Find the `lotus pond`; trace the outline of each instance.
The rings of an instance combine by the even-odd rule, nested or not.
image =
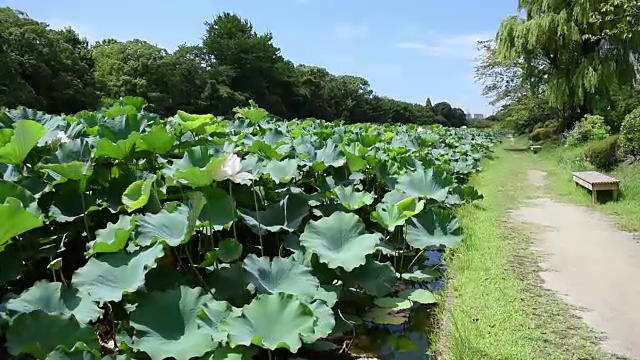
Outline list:
[[[144,100],[126,97],[112,107],[99,111],[60,116],[23,109],[0,111],[0,333],[0,358],[87,359],[324,359],[370,351],[390,360],[398,348],[425,356],[428,306],[436,302],[433,285],[443,276],[438,254],[460,242],[462,233],[453,208],[481,197],[467,182],[469,176],[480,169],[480,160],[491,152],[494,137],[485,131],[409,125],[330,123],[314,119],[283,121],[254,106],[240,109],[233,118],[180,113],[166,120],[144,110]],[[435,254],[435,260],[427,261],[426,254]]]

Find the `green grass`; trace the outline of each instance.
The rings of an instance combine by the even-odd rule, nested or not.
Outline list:
[[[604,202],[595,205],[591,204],[591,197],[589,191],[581,187],[576,187],[571,176],[571,171],[593,170],[592,166],[583,159],[584,150],[586,146],[578,147],[567,147],[556,145],[545,146],[536,159],[536,166],[548,173],[549,183],[553,192],[565,200],[582,205],[595,207],[599,210],[612,215],[617,223],[625,230],[632,231],[640,231],[640,161],[628,166],[623,164],[608,174],[620,180],[620,193],[618,201],[608,201],[603,197]]]
[[[485,170],[472,179],[472,183],[485,196],[485,200],[459,209],[459,218],[465,230],[463,241],[459,247],[448,255],[449,277],[446,299],[440,309],[441,327],[435,346],[439,359],[454,360],[499,359],[547,360],[554,359],[609,359],[613,357],[601,352],[597,346],[597,337],[571,311],[570,307],[560,300],[556,295],[540,286],[538,255],[531,248],[530,229],[515,226],[508,222],[508,210],[517,206],[519,200],[539,195],[539,191],[528,184],[528,170],[538,168],[539,159],[530,153],[514,152],[498,150],[495,160],[486,164]]]

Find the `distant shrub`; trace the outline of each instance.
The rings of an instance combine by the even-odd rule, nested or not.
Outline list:
[[[555,132],[552,130],[544,128],[539,128],[535,130],[529,135],[529,139],[533,142],[538,142],[550,139],[555,135]]]
[[[621,154],[625,156],[640,156],[640,107],[634,110],[626,116],[621,126],[619,144]]]
[[[487,120],[488,119],[473,119],[469,121],[469,126],[473,128],[489,128],[494,126],[495,122]]]
[[[546,121],[543,125],[543,128],[547,129],[552,130],[555,132],[557,132],[559,128],[561,123],[560,120],[548,120],[550,121]]]
[[[619,160],[618,155],[618,143],[619,139],[618,135],[614,135],[590,144],[585,152],[585,156],[592,165],[598,169],[603,170],[611,170],[616,166]]]
[[[573,146],[593,141],[602,140],[609,136],[609,129],[603,117],[598,115],[586,115],[582,121],[578,122],[568,135],[567,140],[567,146]]]

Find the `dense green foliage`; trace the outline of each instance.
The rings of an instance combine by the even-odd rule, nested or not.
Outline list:
[[[608,127],[605,123],[603,117],[598,115],[586,115],[583,120],[575,125],[575,126],[568,135],[567,140],[567,145],[573,146],[593,141],[597,141],[605,139],[609,134],[610,129]]]
[[[353,323],[400,324],[414,304],[431,304],[436,300],[425,284],[441,276],[439,266],[425,262],[425,251],[439,252],[460,242],[461,230],[452,207],[481,197],[466,181],[480,167],[480,159],[491,151],[493,137],[486,131],[433,126],[330,123],[313,119],[286,122],[274,119],[261,107],[239,108],[232,118],[191,114],[181,111],[169,119],[144,111],[145,101],[126,97],[103,111],[60,116],[24,109],[0,111],[0,310],[0,358],[28,355],[38,359],[98,358],[113,359],[248,359],[277,349],[279,359],[290,353],[337,349],[352,335]]]
[[[51,113],[74,113],[83,109],[97,109],[101,104],[108,104],[121,97],[131,95],[145,97],[152,105],[155,112],[165,116],[172,116],[179,110],[190,112],[230,115],[236,106],[245,106],[252,100],[278,117],[289,119],[314,117],[331,121],[338,119],[351,122],[439,124],[458,127],[467,123],[464,112],[444,102],[433,105],[429,99],[424,105],[395,100],[375,94],[367,80],[357,76],[332,74],[320,67],[294,64],[283,57],[273,43],[272,34],[258,34],[249,22],[229,13],[220,14],[211,22],[205,24],[206,31],[201,43],[196,45],[182,45],[172,52],[138,39],[123,42],[107,38],[91,46],[72,29],[54,30],[10,8],[0,8],[0,105],[12,108],[21,105]]]
[[[622,125],[620,133],[620,148],[623,155],[628,156],[640,156],[640,106],[626,116]]]
[[[537,124],[556,119],[561,121],[558,132],[568,131],[587,114],[602,116],[613,133],[618,131],[625,116],[640,105],[640,91],[637,86],[636,66],[640,52],[640,9],[633,1],[613,0],[594,1],[518,0],[518,14],[504,19],[494,39],[479,43],[483,54],[476,69],[476,77],[483,83],[485,95],[491,96],[494,104],[501,106],[497,116],[503,125],[519,133],[532,133]]]
[[[618,143],[619,139],[617,134],[589,144],[585,152],[586,159],[596,168],[602,170],[612,170],[618,164]]]

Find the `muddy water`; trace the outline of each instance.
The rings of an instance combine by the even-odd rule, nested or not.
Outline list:
[[[429,336],[433,326],[435,318],[433,306],[422,305],[413,307],[406,323],[399,325],[379,325],[368,323],[362,324],[356,328],[356,336],[350,349],[351,353],[357,358],[387,360],[422,360],[429,359],[428,352],[430,343]],[[435,251],[427,251],[422,262],[428,266],[435,266],[441,264],[442,253]],[[431,292],[440,292],[444,283],[441,279],[425,285]]]

